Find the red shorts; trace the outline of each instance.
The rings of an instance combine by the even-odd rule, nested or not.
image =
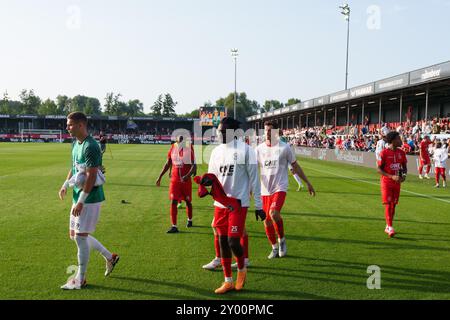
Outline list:
[[[392,184],[394,183],[388,184],[383,184],[382,182],[381,186],[382,202],[384,204],[390,204],[392,203],[396,205],[398,204],[399,200],[401,186],[400,183]]]
[[[445,174],[446,168],[441,168],[435,167],[435,173],[436,175],[440,175],[444,177],[445,177]]]
[[[245,224],[247,212],[248,208],[242,208],[238,211],[231,211],[227,208],[223,208],[215,207],[213,223],[212,227],[215,227],[218,235],[221,236],[236,237],[240,238],[243,234],[245,228]]]
[[[192,199],[192,181],[190,178],[188,181],[184,182],[171,182],[169,188],[169,196],[170,200],[175,201],[186,201],[190,202]]]
[[[428,167],[431,163],[431,161],[429,157],[425,157],[427,158],[420,158],[420,166],[428,165]]]
[[[280,212],[284,204],[286,196],[286,192],[277,192],[269,196],[262,196],[263,208],[266,214],[266,220],[271,221],[270,211],[276,211]]]

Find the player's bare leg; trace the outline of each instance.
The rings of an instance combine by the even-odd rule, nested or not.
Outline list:
[[[287,252],[286,239],[285,240],[284,227],[283,220],[279,211],[273,209],[270,213],[274,228],[278,235],[279,251],[279,257],[283,257],[286,256]]]
[[[193,226],[192,221],[193,213],[193,209],[192,204],[191,202],[186,200],[186,207],[187,221],[187,225],[185,225],[189,228]]]
[[[169,233],[177,233],[179,232],[177,226],[177,215],[178,211],[177,208],[178,204],[178,200],[172,200],[171,203],[170,213],[172,225],[170,229],[166,232]]]
[[[276,233],[273,223],[271,219],[266,218],[264,222],[266,234],[270,243],[272,247],[272,250],[268,257],[268,259],[278,258],[279,254],[279,247],[277,242],[275,233]]]

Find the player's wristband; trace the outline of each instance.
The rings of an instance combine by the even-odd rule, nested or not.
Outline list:
[[[67,189],[69,186],[69,180],[66,180],[63,184],[61,188]]]
[[[84,204],[86,200],[89,195],[90,194],[83,191],[82,190],[78,199],[77,204],[81,203]]]

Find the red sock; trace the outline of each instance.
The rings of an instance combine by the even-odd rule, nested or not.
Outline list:
[[[391,211],[390,206],[391,205],[387,204],[385,206],[385,215],[386,223],[388,227],[392,227]]]
[[[426,172],[428,175],[431,169],[431,165],[427,165],[427,169]]]
[[[214,243],[216,255],[216,257],[220,258],[221,257],[220,248],[219,236],[216,233],[214,236]]]
[[[266,224],[265,228],[266,234],[270,243],[273,245],[277,243],[276,241],[275,230],[273,223],[271,223],[268,227]]]
[[[419,174],[422,175],[423,169],[423,165],[419,165]]]
[[[225,277],[230,278],[232,277],[232,271],[231,266],[232,258],[221,258],[221,262],[223,267],[223,272]]]
[[[244,252],[244,258],[247,258],[248,260],[248,234],[246,234],[242,236],[240,240],[240,243],[243,248]]]
[[[190,202],[186,202],[186,212],[189,220],[192,220],[193,212],[192,203]]]
[[[280,217],[279,221],[275,222],[274,226],[278,235],[280,239],[284,238],[284,232],[283,219]]]
[[[177,203],[173,203],[171,204],[170,213],[171,217],[172,225],[177,225]]]
[[[435,177],[436,184],[439,184],[440,177],[440,173],[441,172],[437,171],[436,170]]]

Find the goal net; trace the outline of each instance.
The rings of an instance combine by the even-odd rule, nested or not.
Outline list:
[[[40,141],[38,140],[46,141],[63,142],[62,131],[63,130],[57,130],[37,129],[21,129],[20,133],[21,135],[21,142]]]

